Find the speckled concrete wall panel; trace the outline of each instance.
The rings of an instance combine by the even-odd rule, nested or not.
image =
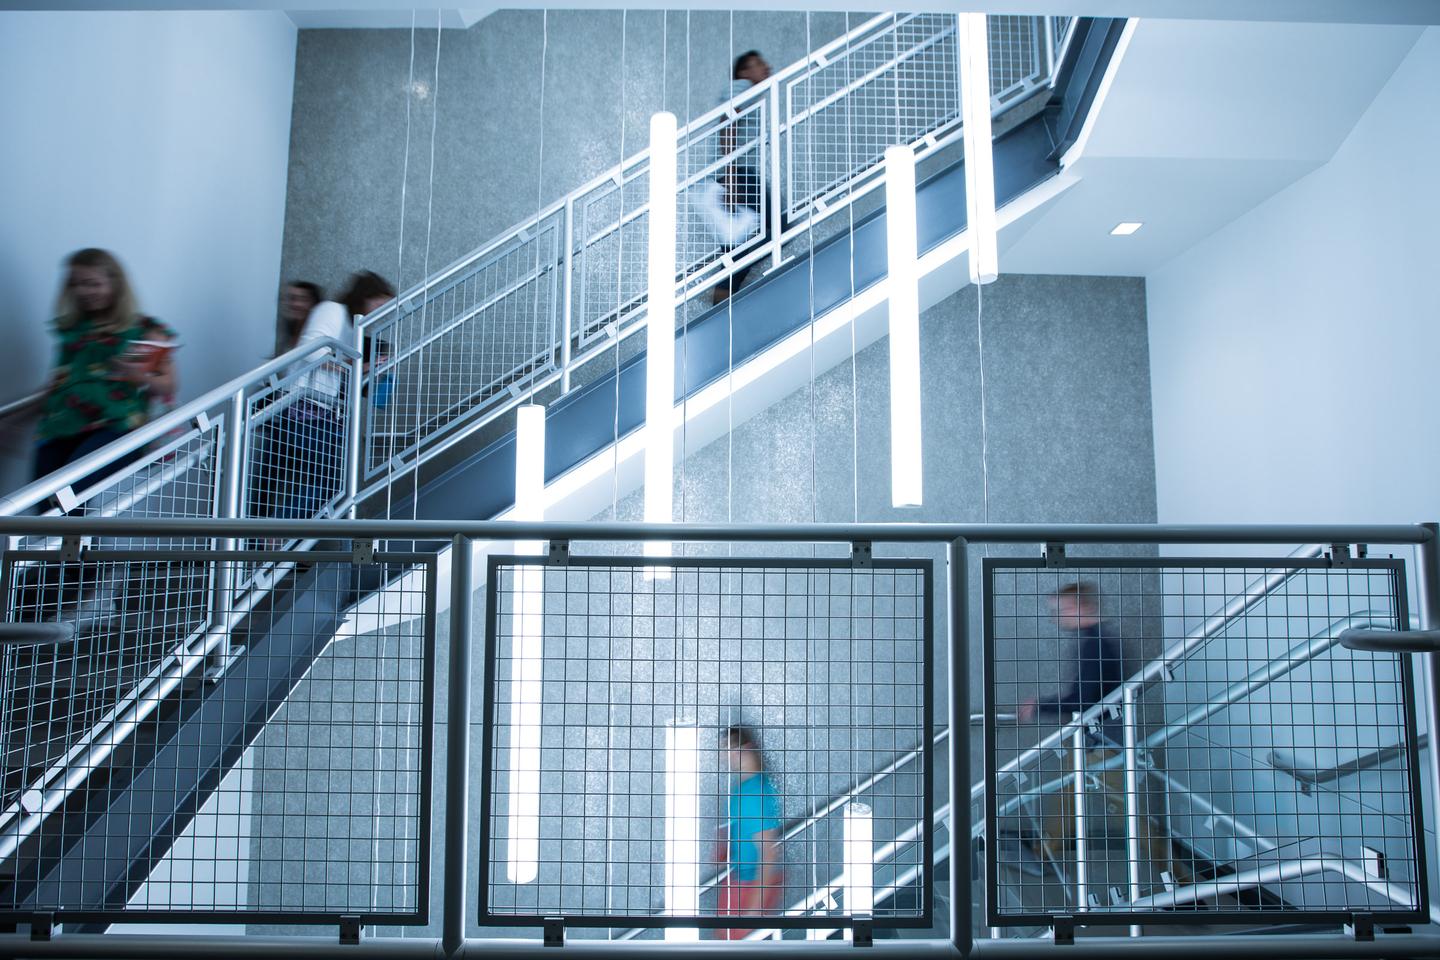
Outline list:
[[[711,109],[728,87],[732,54],[758,47],[777,68],[842,34],[847,15],[828,13],[735,12],[716,12],[520,11],[494,13],[469,30],[444,30],[438,38],[433,29],[405,30],[307,30],[299,32],[283,265],[285,276],[315,280],[336,290],[353,269],[372,268],[404,287],[460,257],[554,201],[647,145],[649,115],[663,107],[686,119]],[[849,14],[853,26],[865,16]]]

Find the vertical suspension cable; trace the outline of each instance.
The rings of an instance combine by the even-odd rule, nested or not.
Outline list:
[[[539,107],[539,137],[538,142],[535,232],[531,240],[535,247],[534,287],[531,336],[530,362],[538,363],[542,325],[541,318],[541,296],[543,286],[541,264],[541,256],[543,229],[542,216],[544,199],[543,188],[543,173],[545,138],[546,63],[548,50],[548,8],[542,10],[542,38],[540,61]],[[533,401],[534,376],[539,367],[531,371],[531,385],[530,396]]]
[[[428,317],[430,280],[429,265],[433,223],[433,193],[435,174],[435,152],[438,123],[438,95],[441,40],[443,33],[441,21],[441,12],[437,9],[435,57],[431,94],[432,125],[430,141],[427,195],[427,214],[426,235],[422,271],[422,317]],[[418,461],[414,473],[414,493],[411,499],[411,520],[418,517],[419,484],[420,480]]]
[[[399,234],[397,255],[396,290],[403,292],[405,288],[403,277],[404,259],[404,244],[411,123],[411,103],[414,93],[415,38],[417,11],[412,9],[409,68],[405,90],[405,137],[400,201]],[[392,519],[396,467],[395,456],[387,457],[385,494],[386,498],[385,516]],[[392,444],[396,429],[399,403],[388,404],[390,410],[387,425]],[[418,440],[420,423],[418,402],[421,378],[416,378],[416,395],[414,407],[416,411],[416,435]],[[401,304],[397,298],[395,309],[397,331],[400,324]],[[356,442],[359,442],[357,424],[351,427],[357,430]]]
[[[623,268],[624,264],[624,236],[626,165],[626,121],[627,99],[626,93],[628,28],[628,10],[621,9],[621,55],[619,76],[620,96],[620,130],[617,225],[616,230],[617,251],[615,277],[616,292],[614,318],[614,406],[612,456],[612,521],[618,520],[619,470],[620,463],[619,452],[620,441],[619,422],[621,401],[620,380],[621,376],[620,323],[624,302]]]
[[[856,318],[853,302],[856,295],[855,256],[854,177],[851,173],[849,192],[851,196],[847,205],[849,260],[849,295],[852,306],[848,325],[850,341],[850,372],[852,399],[852,521],[856,523],[860,522],[860,510],[858,436],[858,360]],[[846,173],[855,170],[853,120],[855,92],[846,95]],[[851,36],[850,13],[845,13],[846,54],[846,72],[844,80],[847,91],[852,81],[853,59],[851,49]]]
[[[682,297],[678,305],[681,321],[681,377],[682,434],[679,457],[680,484],[680,522],[684,523],[687,517],[688,399],[689,395],[688,356],[689,299]],[[691,93],[692,89],[691,68],[691,11],[687,8],[685,12],[685,123],[682,133],[688,128],[692,114]],[[682,195],[686,197],[681,209],[687,215],[689,207],[688,192],[681,187],[688,178],[690,165],[693,159],[690,136],[687,132],[684,142],[685,167],[678,170],[677,185],[677,205]],[[680,243],[680,231],[688,228],[689,216],[679,216],[677,220],[677,243]],[[676,257],[682,276],[687,270],[687,265]],[[685,556],[686,544],[682,542],[679,546],[679,555]]]
[[[727,333],[727,434],[726,493],[727,523],[733,523],[734,475],[734,403],[733,399],[734,383],[733,373],[734,359],[734,334],[733,290],[731,295],[726,297]],[[734,9],[729,11],[728,32],[728,57],[726,62],[733,69],[734,57]],[[770,117],[770,127],[778,148],[778,117]],[[769,165],[762,146],[760,160],[768,170]],[[728,552],[733,557],[734,545],[732,540],[728,545]],[[733,90],[733,72],[732,81],[726,88],[727,92]],[[730,284],[728,275],[722,282]]]

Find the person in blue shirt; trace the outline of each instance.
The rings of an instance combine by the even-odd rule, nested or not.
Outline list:
[[[756,916],[774,913],[779,905],[784,886],[779,841],[782,827],[780,795],[765,769],[764,758],[756,737],[747,727],[730,726],[722,735],[721,746],[732,775],[724,824],[719,838],[723,864],[729,865],[719,888],[719,911],[722,916]],[[751,931],[747,929],[720,930],[721,939],[742,940]]]

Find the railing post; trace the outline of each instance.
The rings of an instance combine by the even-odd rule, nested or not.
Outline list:
[[[573,329],[573,262],[574,240],[574,194],[566,197],[563,214],[564,218],[564,235],[561,326],[560,349],[561,383],[562,395],[571,392],[571,345]]]
[[[1072,764],[1074,780],[1073,786],[1075,857],[1076,867],[1075,876],[1076,896],[1075,913],[1079,915],[1088,908],[1088,880],[1084,782],[1086,761],[1085,726],[1079,723],[1081,712],[1074,712],[1071,720],[1077,724],[1072,740]]]
[[[783,127],[781,120],[781,101],[778,82],[773,82],[769,91],[769,134],[766,138],[770,172],[768,215],[770,221],[771,269],[780,267],[782,260],[782,232],[784,195],[781,186],[781,138]],[[786,131],[786,136],[793,136],[793,131]]]
[[[1140,831],[1137,717],[1137,688],[1128,684],[1122,691],[1122,708],[1126,818],[1129,901],[1134,902],[1141,896],[1140,855]],[[1141,937],[1143,932],[1140,925],[1132,924],[1129,929],[1130,937]]]
[[[224,458],[221,468],[222,480],[218,514],[222,519],[235,519],[241,517],[241,480],[244,470],[244,453],[248,446],[249,427],[244,387],[231,394],[226,420]],[[229,661],[231,650],[231,633],[226,622],[227,614],[233,607],[235,595],[236,563],[232,560],[223,560],[217,563],[213,595],[210,628],[219,630],[221,637],[210,659],[211,668],[223,670]],[[215,544],[220,552],[236,551],[240,541],[234,537],[223,537]]]
[[[1425,630],[1440,629],[1440,523],[1423,523],[1431,537],[1419,545],[1416,550],[1419,562],[1416,573],[1417,587],[1417,603],[1421,620],[1421,628]],[[1440,815],[1440,747],[1437,743],[1437,733],[1440,729],[1440,653],[1428,653],[1423,658],[1428,661],[1428,669],[1422,676],[1422,683],[1427,687],[1429,743],[1429,769],[1432,807],[1431,818]]]
[[[447,734],[444,845],[442,947],[445,957],[456,957],[464,945],[469,779],[469,703],[471,679],[472,540],[457,534],[452,540],[450,564],[451,593],[446,720]]]
[[[972,951],[973,900],[971,866],[972,833],[970,783],[969,669],[968,574],[968,542],[962,538],[950,542],[947,551],[949,574],[949,641],[948,646],[950,687],[948,696],[949,716],[949,815],[951,900],[950,907],[951,941],[962,957],[968,957]]]
[[[362,394],[364,386],[365,370],[363,317],[355,317],[354,322],[354,345],[358,356],[352,361],[352,379],[349,395],[349,409],[346,419],[346,517],[356,519],[362,438],[364,434],[363,412],[364,408]]]

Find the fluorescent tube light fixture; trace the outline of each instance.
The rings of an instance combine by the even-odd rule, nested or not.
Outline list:
[[[863,803],[853,802],[846,805],[843,817],[843,853],[844,871],[842,885],[845,912],[856,919],[872,916],[874,908],[874,863],[873,818],[871,807]]]
[[[987,17],[983,13],[962,13],[958,15],[958,41],[960,58],[965,182],[967,205],[967,228],[971,237],[969,265],[971,283],[989,284],[998,278],[997,229],[993,164],[993,146]]]
[[[665,908],[667,916],[696,916],[699,911],[699,877],[700,855],[699,828],[699,756],[698,727],[674,722],[666,728],[665,756],[666,784],[665,811]],[[671,942],[693,942],[699,940],[699,930],[694,928],[666,927],[664,939]]]
[[[510,721],[510,756],[507,879],[516,884],[529,884],[537,878],[539,835],[541,716],[543,669],[544,570],[531,564],[514,567],[514,595],[510,614],[514,679]],[[543,406],[531,403],[517,408],[515,488],[515,503],[511,518],[521,521],[543,521],[545,509],[544,471],[545,413]],[[539,541],[519,541],[514,545],[518,554],[538,555],[542,550]]]
[[[1125,221],[1117,224],[1109,233],[1113,236],[1128,236],[1134,234],[1143,226],[1143,222],[1133,221]]]
[[[670,523],[673,518],[674,434],[673,415],[675,392],[674,346],[675,321],[677,124],[674,114],[661,112],[652,115],[650,124],[646,389],[644,518],[647,523]],[[645,543],[645,556],[670,557],[671,545],[667,542],[652,541]]]
[[[892,505],[896,507],[920,506],[923,501],[923,483],[921,427],[919,300],[914,152],[907,146],[891,146],[885,150],[884,160],[887,237]]]

